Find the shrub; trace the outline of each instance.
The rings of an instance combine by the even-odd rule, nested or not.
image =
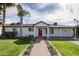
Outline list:
[[[33,37],[33,35],[29,35],[28,37]]]
[[[15,37],[17,34],[17,32],[4,32],[4,34],[2,34],[2,37]]]

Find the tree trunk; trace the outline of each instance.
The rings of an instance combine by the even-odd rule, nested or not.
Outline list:
[[[23,22],[22,21],[23,17],[21,15],[20,22],[20,35],[22,38],[22,28]]]
[[[4,27],[5,23],[5,19],[6,15],[5,17],[6,13],[6,4],[4,2],[3,7],[3,20],[2,31],[4,37],[5,33],[5,25]]]

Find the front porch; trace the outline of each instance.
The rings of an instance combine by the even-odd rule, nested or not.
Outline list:
[[[34,29],[34,37],[47,37],[48,39],[49,35],[49,28],[46,26],[42,27],[44,26],[35,26]]]
[[[45,37],[49,37],[49,27],[48,29],[49,26],[50,25],[42,21],[41,21],[35,24],[34,25],[34,37],[40,37],[38,36]]]

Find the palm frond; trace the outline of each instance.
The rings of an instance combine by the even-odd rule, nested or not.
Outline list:
[[[28,11],[24,10],[23,9],[21,5],[19,3],[17,6],[18,11],[17,15],[20,17],[21,16],[29,15],[30,17],[30,13]]]
[[[6,7],[12,7],[16,5],[13,3],[6,3]]]
[[[21,5],[19,3],[17,6],[18,12],[24,11],[23,10],[23,9]]]

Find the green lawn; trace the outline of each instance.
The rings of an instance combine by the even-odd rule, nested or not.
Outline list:
[[[68,41],[51,41],[51,42],[58,50],[62,55],[67,56],[79,56],[79,45],[76,45]]]
[[[22,39],[18,39],[20,40],[16,39],[3,39],[5,40],[0,39],[0,56],[15,56],[19,54],[19,52],[20,54],[22,50],[28,45],[31,40],[32,39],[26,38]]]

